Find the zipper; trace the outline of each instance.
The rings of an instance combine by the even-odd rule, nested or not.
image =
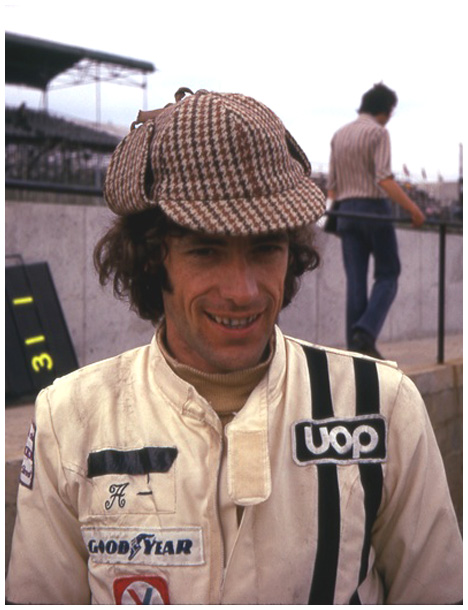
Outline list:
[[[225,543],[220,515],[219,504],[218,500],[217,505],[218,522],[220,527],[222,546],[222,567],[223,565],[222,578],[220,592],[220,601],[224,591],[224,587],[228,570],[235,552],[235,548],[240,535],[240,531],[245,518],[245,513],[248,507],[244,505],[241,520],[237,525],[237,529],[234,541],[229,556],[225,559]],[[221,480],[220,481],[222,459],[223,459],[224,448],[227,442],[227,432],[231,422],[230,422],[225,426],[223,435],[221,438],[221,446],[220,461],[218,467],[218,489],[217,498],[219,498],[219,487]],[[237,519],[237,513],[236,515],[236,521]],[[237,511],[237,504],[236,509]]]
[[[224,573],[226,575],[229,569],[233,557],[235,553],[235,549],[239,538],[241,529],[244,521],[246,517],[245,514],[248,508],[251,508],[244,505],[241,519],[238,525],[238,526],[234,542],[233,544],[231,553],[226,565]],[[225,578],[223,581],[224,582]]]
[[[217,473],[216,480],[217,482],[215,490],[215,509],[217,521],[220,544],[220,558],[219,562],[220,578],[218,597],[217,603],[221,602],[224,587],[225,577],[225,563],[224,559],[225,551],[225,543],[221,520],[219,504],[219,492],[221,480],[221,468],[225,443],[223,433],[220,436],[220,447],[218,457]]]

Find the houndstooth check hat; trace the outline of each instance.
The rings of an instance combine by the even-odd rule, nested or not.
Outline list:
[[[298,227],[316,221],[324,212],[324,195],[311,178],[311,167],[305,154],[277,116],[262,103],[241,94],[218,93],[202,90],[184,98],[185,88],[176,93],[177,102],[157,111],[141,112],[137,121],[113,153],[106,177],[104,195],[111,210],[118,215],[128,215],[157,205],[175,222],[192,230],[213,234],[243,235],[264,233]],[[138,121],[143,123],[135,128]]]

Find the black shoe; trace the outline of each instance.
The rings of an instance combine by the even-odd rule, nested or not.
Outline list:
[[[372,336],[366,332],[362,330],[357,330],[353,332],[351,340],[350,350],[379,359],[384,359],[375,346],[375,342]]]

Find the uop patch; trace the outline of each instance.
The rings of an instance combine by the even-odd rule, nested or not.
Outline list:
[[[96,527],[82,527],[82,535],[91,559],[94,563],[147,565],[151,566],[188,566],[201,565],[205,562],[204,555],[202,527],[162,528],[118,528]]]
[[[36,426],[34,422],[31,422],[29,431],[24,451],[19,480],[20,484],[30,489],[33,489],[34,469],[34,458],[35,444]]]
[[[386,448],[386,423],[385,418],[379,415],[365,415],[347,419],[330,418],[317,420],[309,419],[293,423],[292,432],[293,458],[298,465],[306,465],[312,463],[328,463],[343,464],[385,462],[387,453]]]

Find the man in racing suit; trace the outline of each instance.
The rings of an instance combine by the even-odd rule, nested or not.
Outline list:
[[[421,397],[412,383],[393,364],[357,354],[310,345],[284,336],[275,324],[280,310],[292,300],[301,274],[319,264],[311,240],[311,225],[323,211],[323,196],[310,178],[310,165],[301,149],[271,110],[244,95],[199,92],[142,118],[144,125],[132,130],[113,154],[106,181],[106,201],[119,218],[96,247],[95,258],[102,283],[113,277],[116,293],[128,297],[140,316],[157,323],[152,343],[90,366],[57,380],[39,395],[23,464],[6,598],[12,603],[106,604],[312,604],[383,603],[428,604],[457,603],[462,597],[461,540],[438,449]]]

